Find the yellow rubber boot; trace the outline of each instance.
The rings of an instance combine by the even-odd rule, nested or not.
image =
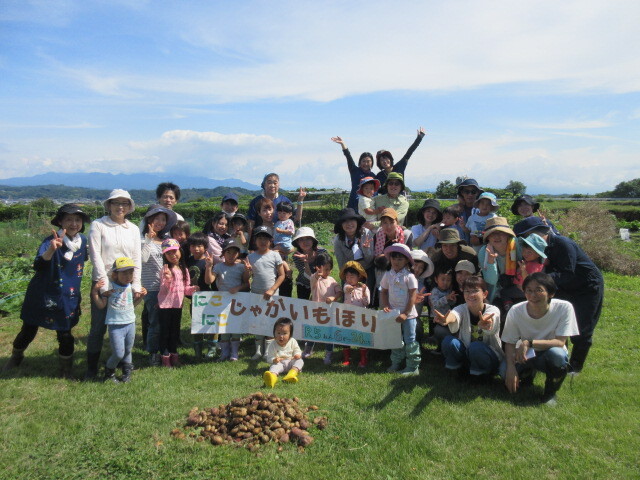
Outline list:
[[[277,381],[277,375],[269,371],[265,371],[263,375],[263,379],[264,383],[267,387],[272,388],[274,387]]]
[[[297,383],[299,379],[298,380],[298,375],[299,371],[294,368],[291,368],[287,374],[283,377],[283,381],[285,382],[292,383]]]

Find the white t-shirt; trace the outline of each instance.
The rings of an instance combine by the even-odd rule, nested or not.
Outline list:
[[[392,309],[397,309],[403,312],[406,306],[409,292],[410,289],[417,289],[418,283],[416,277],[406,269],[402,269],[400,272],[396,272],[392,269],[385,273],[381,281],[380,286],[388,291],[389,303]],[[414,304],[407,318],[412,318],[417,317],[417,311]]]
[[[528,302],[524,302],[514,305],[508,312],[502,336],[502,341],[506,343],[515,344],[520,340],[549,340],[554,339],[558,336],[571,336],[578,335],[579,331],[575,314],[574,309],[570,302],[558,299],[552,299],[549,306],[549,310],[543,317],[536,319],[532,318],[528,313],[526,307]]]

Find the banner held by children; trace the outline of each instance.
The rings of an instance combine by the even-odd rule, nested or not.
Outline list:
[[[198,292],[193,295],[191,334],[207,334],[244,333],[269,336],[273,336],[273,324],[280,317],[289,317],[294,323],[294,339],[378,349],[400,348],[402,344],[401,324],[394,321],[400,313],[396,310],[387,313],[380,311],[339,303],[328,304],[293,298],[274,296],[267,301],[260,294],[216,292]]]

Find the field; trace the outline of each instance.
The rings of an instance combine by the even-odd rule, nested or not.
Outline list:
[[[249,362],[251,342],[245,342],[239,363],[192,363],[187,345],[180,351],[188,365],[176,370],[147,368],[147,359],[137,341],[134,362],[137,367],[131,383],[124,385],[64,381],[54,378],[57,367],[55,333],[42,330],[28,350],[19,373],[0,376],[0,396],[2,436],[0,447],[0,479],[133,478],[318,478],[544,478],[639,478],[638,458],[640,426],[640,350],[636,312],[640,311],[640,278],[606,273],[605,305],[585,371],[560,389],[558,407],[542,407],[538,402],[544,380],[537,377],[534,388],[510,397],[497,378],[491,385],[468,384],[446,374],[440,357],[424,353],[420,376],[406,379],[386,372],[388,355],[380,353],[367,371],[341,366],[337,359],[329,369],[323,365],[319,354],[308,361],[297,385],[277,385],[274,392],[281,396],[298,396],[303,405],[317,404],[330,421],[327,430],[313,432],[316,441],[303,452],[288,444],[278,453],[276,445],[267,445],[254,454],[245,449],[174,439],[168,433],[183,422],[192,406],[212,407],[263,389],[261,375],[267,365]],[[0,364],[10,355],[10,343],[20,328],[19,315],[13,310],[0,323]],[[76,330],[76,373],[79,377],[84,370],[85,341],[89,323],[88,306]],[[182,338],[189,343],[189,334],[185,327]],[[318,225],[325,237],[329,230]],[[183,326],[189,322],[185,309]]]

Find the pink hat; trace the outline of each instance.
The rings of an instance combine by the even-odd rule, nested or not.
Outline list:
[[[178,250],[180,249],[180,245],[176,239],[170,238],[171,239],[166,239],[162,242],[161,246],[163,254],[169,251],[174,250]]]
[[[388,247],[386,247],[383,252],[386,258],[390,261],[390,257],[391,253],[396,252],[401,254],[405,256],[413,266],[414,265],[414,261],[412,257],[411,252],[408,246],[404,244],[399,243],[395,243]]]

